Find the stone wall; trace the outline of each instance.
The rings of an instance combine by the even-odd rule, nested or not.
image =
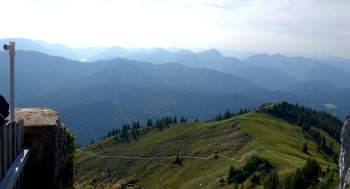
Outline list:
[[[61,170],[65,168],[67,164],[69,154],[69,150],[67,141],[67,137],[69,134],[65,126],[61,123],[59,114],[53,110],[41,108],[19,108],[21,109],[16,109],[15,120],[24,119],[24,139],[25,145],[32,145],[32,152],[26,165],[24,170],[25,188],[44,188],[46,189],[59,187],[60,182],[57,178]]]

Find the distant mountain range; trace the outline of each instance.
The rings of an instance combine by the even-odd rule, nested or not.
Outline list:
[[[118,46],[106,47],[85,47],[77,49],[73,49],[64,45],[60,44],[50,44],[46,42],[38,40],[34,40],[23,38],[6,38],[4,39],[0,39],[1,43],[7,43],[10,41],[16,41],[16,50],[25,50],[36,51],[55,56],[60,56],[69,59],[87,61],[93,62],[92,61],[112,59],[118,57],[138,60],[138,58],[145,59],[145,55],[153,54],[159,52],[166,51],[172,53],[187,55],[191,56],[194,52],[200,52],[197,54],[203,54],[202,52],[206,51],[206,49],[192,49],[192,50],[173,47],[164,49],[158,48],[153,49],[137,48],[126,48]],[[337,57],[325,56],[327,55],[318,56],[314,54],[304,54],[289,52],[283,52],[281,53],[290,57],[296,57],[300,56],[307,57],[323,62],[331,63],[335,66],[345,66],[349,70],[348,64],[350,60],[350,57],[345,58]],[[230,57],[235,57],[241,60],[244,60],[257,54],[261,53],[270,54],[274,54],[271,52],[264,52],[248,51],[242,50],[240,51],[228,49],[213,49],[209,51],[217,51],[220,53],[219,56]],[[348,62],[344,65],[340,65],[344,63],[344,62]],[[180,58],[180,61],[173,61],[176,62],[182,62]],[[154,61],[148,61],[154,63]]]
[[[287,57],[280,54],[271,55],[263,54],[258,54],[250,57],[243,61],[233,57],[223,57],[220,52],[214,49],[209,50],[197,53],[194,53],[188,50],[182,50],[174,53],[166,50],[158,48],[150,51],[144,50],[134,52],[128,51],[120,47],[112,47],[95,56],[87,61],[95,61],[99,59],[105,60],[120,57],[135,61],[150,62],[156,64],[161,64],[174,62],[182,64],[186,66],[200,68],[207,68],[239,76],[249,80],[256,84],[268,89],[275,90],[287,85],[299,82],[312,81],[328,81],[337,88],[345,88],[350,87],[350,83],[346,81],[350,80],[350,60],[336,57],[316,60],[303,57]]]
[[[6,44],[10,41],[15,41],[16,45],[16,50],[20,50],[35,51],[54,56],[59,56],[74,60],[79,60],[80,58],[75,51],[68,47],[61,44],[50,44],[43,41],[26,39],[27,38],[9,38],[5,39],[1,39],[0,42],[1,46],[6,43]]]
[[[226,110],[237,111],[242,108],[254,108],[263,103],[285,101],[292,103],[297,103],[321,110],[327,110],[334,113],[342,119],[350,112],[350,100],[347,96],[350,92],[350,85],[349,60],[335,57],[315,60],[303,57],[288,57],[278,54],[273,55],[261,54],[255,55],[243,61],[233,57],[225,57],[218,51],[214,49],[197,53],[187,50],[173,52],[158,48],[153,50],[138,49],[128,50],[117,46],[103,51],[103,48],[93,48],[81,49],[76,55],[80,58],[79,54],[90,55],[98,51],[102,53],[96,54],[95,59],[107,59],[87,63],[60,57],[64,50],[66,55],[75,56],[68,49],[59,45],[51,45],[41,42],[24,39],[16,39],[16,49],[26,49],[16,51],[16,107],[46,107],[54,109],[60,113],[62,120],[78,136],[77,141],[84,145],[92,139],[98,139],[111,128],[138,120],[144,123],[149,118],[157,118],[163,116],[185,116],[190,122],[197,118],[204,121]],[[0,50],[0,79],[3,83],[0,87],[0,93],[8,99],[9,95],[9,63],[9,55],[5,52]],[[41,52],[30,51],[34,48]],[[7,39],[0,41],[7,43]]]

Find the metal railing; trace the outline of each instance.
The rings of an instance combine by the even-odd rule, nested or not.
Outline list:
[[[23,175],[23,169],[29,157],[30,153],[30,147],[24,146],[24,124],[23,120],[10,124],[4,125],[0,127],[0,188],[3,189],[13,189],[13,188],[17,189],[23,188],[23,184],[24,180]]]

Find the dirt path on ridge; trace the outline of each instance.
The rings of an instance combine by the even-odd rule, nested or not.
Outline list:
[[[127,159],[142,160],[146,160],[165,159],[173,159],[177,157],[175,156],[166,156],[156,157],[158,156],[152,157],[135,157],[116,155],[118,156],[109,156],[99,155],[88,152],[82,151],[77,149],[76,151],[80,153],[84,153],[89,155],[92,156],[103,158],[116,158]],[[221,154],[216,154],[220,157],[226,158],[231,160],[240,162],[243,161],[246,156],[250,156],[257,153],[259,153],[255,151],[252,151],[244,154],[238,158],[229,157]],[[206,160],[215,158],[214,157],[214,155],[211,155],[207,157],[183,156],[178,156],[181,158],[200,159]]]

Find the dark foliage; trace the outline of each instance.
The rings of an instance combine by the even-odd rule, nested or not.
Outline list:
[[[268,172],[272,169],[272,165],[270,164],[268,159],[264,159],[256,156],[254,156],[249,160],[248,160],[244,166],[240,169],[236,169],[231,165],[227,179],[227,183],[229,184],[234,183],[242,183],[253,174],[257,171],[262,172]],[[259,182],[259,178],[253,178],[254,176],[250,179],[253,179],[253,182],[257,183]]]
[[[182,161],[182,160],[179,155],[178,153],[175,160],[173,163],[174,164],[178,165],[183,166]]]
[[[105,136],[101,137],[101,140],[108,138],[113,136],[115,141],[115,142],[119,143],[120,142],[125,142],[129,143],[130,142],[130,138],[128,137],[132,137],[135,141],[138,141],[141,135],[140,136],[140,131],[144,134],[146,134],[147,127],[155,127],[159,129],[159,130],[163,132],[164,126],[168,127],[172,124],[176,124],[177,122],[177,117],[175,116],[172,117],[164,116],[161,118],[157,118],[155,123],[153,124],[152,118],[148,118],[147,121],[146,126],[141,126],[139,121],[133,122],[131,126],[129,124],[125,124],[119,129],[112,128],[112,130],[109,130]],[[187,119],[185,117],[181,117],[181,123],[186,123]],[[96,141],[94,141],[89,144],[92,144]],[[196,120],[197,123],[200,120]]]
[[[60,187],[72,187],[74,183],[75,171],[75,152],[77,148],[77,147],[74,142],[76,137],[75,136],[73,133],[69,132],[67,132],[67,143],[69,151],[69,154],[67,159],[65,168],[59,172],[59,174],[57,180],[59,181]]]
[[[279,181],[279,176],[277,172],[274,172],[270,174],[269,179],[265,180],[264,184],[263,182],[264,189],[273,189],[277,188]]]
[[[251,183],[255,184],[259,184],[260,181],[259,176],[258,178],[255,174],[255,172],[251,177],[250,179]]]
[[[310,157],[306,162],[304,166],[300,168],[298,168],[280,184],[283,186],[288,186],[288,189],[304,189],[308,188],[316,183],[318,183],[318,179],[316,179],[322,175],[320,174],[322,174],[320,165],[313,158],[311,161]]]
[[[290,123],[295,124],[301,126],[304,132],[309,132],[312,126],[319,129],[323,130],[339,142],[340,142],[340,134],[342,126],[342,122],[335,116],[325,111],[318,111],[307,107],[301,106],[297,104],[294,105],[284,101],[283,102],[274,104],[271,106],[265,108],[261,108],[258,110],[283,119]]]
[[[302,148],[302,151],[306,154],[308,154],[308,144],[306,143],[305,142]]]
[[[245,108],[246,109],[241,109],[235,113],[231,113],[231,112],[232,111],[228,110],[222,115],[221,113],[216,116],[212,119],[208,120],[207,122],[215,121],[219,121],[224,120],[237,116],[245,114],[252,111],[252,110]]]

